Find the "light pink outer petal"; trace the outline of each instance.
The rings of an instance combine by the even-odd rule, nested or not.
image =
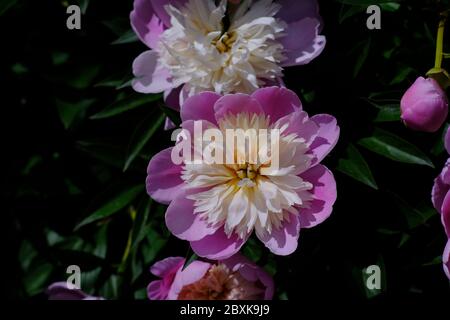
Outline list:
[[[147,295],[150,301],[151,300],[165,300],[167,297],[167,291],[162,289],[164,285],[162,280],[156,280],[151,282],[150,282],[148,286],[147,287]]]
[[[184,258],[180,257],[169,257],[157,262],[151,266],[150,271],[153,275],[157,276],[162,278],[163,277],[173,270],[174,268],[178,268],[180,265],[184,260]]]
[[[244,239],[239,238],[234,232],[229,238],[225,233],[223,227],[217,229],[215,233],[207,236],[197,241],[191,241],[191,247],[196,254],[202,257],[210,259],[217,260],[225,259],[231,256],[239,251],[242,246],[247,240],[248,236]]]
[[[208,224],[206,220],[202,219],[199,214],[194,214],[194,201],[186,198],[188,195],[199,191],[197,190],[190,190],[180,194],[172,201],[167,209],[165,217],[166,226],[171,232],[174,235],[180,239],[191,241],[196,241],[214,233],[218,227]]]
[[[179,8],[187,2],[187,0],[151,0],[152,4],[153,7],[155,12],[167,28],[171,26],[170,19],[170,18],[164,7],[169,4],[177,8]]]
[[[261,240],[270,251],[275,254],[285,256],[293,253],[297,248],[300,229],[300,222],[297,215],[290,214],[290,221],[285,222],[277,229],[272,230],[270,234],[266,232],[262,235],[257,233],[257,237]]]
[[[279,40],[284,48],[284,53],[287,59],[282,62],[282,66],[285,67],[297,65],[303,65],[308,63],[321,54],[326,44],[326,40],[325,36],[319,35],[320,21],[314,18],[305,18],[305,19],[295,22],[289,24],[287,30],[287,35]]]
[[[132,80],[132,86],[135,91],[142,93],[159,93],[173,88],[173,85],[170,81],[170,72],[159,64],[158,59],[158,53],[151,50],[149,50],[142,53],[134,60],[132,68],[135,79]]]
[[[445,148],[448,154],[449,153],[450,155],[450,125],[447,130],[445,135],[444,142]]]
[[[316,156],[316,162],[312,163],[314,164],[322,161],[325,157],[335,146],[339,138],[340,130],[336,120],[333,116],[326,114],[321,114],[313,116],[309,119],[313,120],[319,128],[317,136],[313,142],[310,147],[310,151]]]
[[[443,257],[443,265],[444,271],[448,278],[450,279],[450,240],[449,238],[446,246],[444,250]]]
[[[153,157],[150,162],[147,169],[146,188],[148,193],[152,198],[161,203],[166,204],[170,203],[173,199],[183,192],[183,188],[184,182],[181,178],[182,165],[174,165],[171,159],[171,153],[173,148],[169,148],[160,152]]]
[[[299,217],[302,228],[308,228],[316,226],[325,220],[331,215],[337,196],[336,183],[332,172],[322,165],[318,165],[299,175],[305,180],[313,184],[313,188],[310,192],[313,194],[313,199],[309,204],[310,208],[299,208],[300,213]]]
[[[49,297],[49,300],[103,300],[103,297],[97,297],[89,295],[79,289],[69,289],[67,286],[67,282],[61,281],[63,282],[56,282],[52,284],[47,288],[46,293]]]
[[[307,113],[303,111],[297,111],[278,120],[275,126],[280,128],[284,125],[288,125],[287,129],[284,132],[285,135],[295,133],[298,137],[303,138],[308,146],[311,145],[314,140],[317,136],[319,129],[318,125],[314,121],[309,118]]]
[[[226,95],[222,97],[216,102],[214,106],[215,116],[216,121],[218,122],[225,116],[230,114],[234,115],[245,112],[251,114],[263,114],[264,110],[263,109],[257,100],[245,94],[238,93],[236,94],[232,94]]]
[[[153,9],[152,2],[151,0],[135,0],[133,6],[133,10],[130,14],[131,25],[134,31],[141,41],[149,47],[153,49],[156,49],[161,34],[165,29],[163,24],[159,17],[155,13]]]
[[[316,18],[320,19],[319,8],[317,0],[303,0],[299,1],[285,0],[276,0],[282,6],[280,10],[276,16],[281,19],[288,23],[294,22],[302,19],[308,17]]]
[[[442,204],[445,197],[450,189],[450,172],[449,168],[450,164],[450,159],[448,159],[446,163],[438,177],[434,180],[434,184],[432,190],[432,202],[435,209],[441,214]]]
[[[444,227],[446,233],[449,238],[450,236],[450,192],[448,192],[443,201],[441,212],[441,220]]]
[[[292,91],[286,88],[276,87],[268,87],[256,90],[251,96],[251,97],[257,100],[261,106],[265,114],[270,116],[271,123],[275,122],[279,119],[294,112],[302,109],[302,105],[300,100],[296,94]]]
[[[265,289],[264,300],[270,300],[273,298],[274,290],[274,282],[272,277],[260,267],[255,264],[245,257],[239,253],[237,253],[231,257],[220,262],[225,264],[229,268],[233,271],[238,271],[246,280],[254,282],[258,280],[264,285]]]
[[[182,121],[193,120],[206,120],[216,125],[216,122],[214,108],[215,103],[221,98],[221,95],[213,92],[203,92],[186,99],[183,104],[181,110],[181,117]]]
[[[199,261],[194,261],[188,265],[184,270],[178,270],[168,294],[167,299],[170,300],[177,300],[179,294],[183,287],[191,284],[201,279],[206,273],[212,265],[210,263]]]

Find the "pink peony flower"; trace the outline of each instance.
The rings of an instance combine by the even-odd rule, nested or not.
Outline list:
[[[162,280],[151,281],[147,289],[149,300],[268,300],[272,299],[274,288],[273,281],[270,275],[253,263],[241,255],[237,254],[225,260],[213,262],[193,261],[182,271],[185,259],[178,257],[170,257],[156,263],[150,268],[150,272]]]
[[[449,158],[439,176],[435,179],[434,184],[432,191],[432,201],[435,208],[441,215],[441,220],[445,230],[446,234],[449,239],[445,248],[443,256],[443,265],[446,275],[450,278],[449,268],[450,264],[449,260],[450,250],[450,181],[450,173],[449,169],[450,165],[450,158]],[[450,127],[446,133],[444,142],[447,152],[450,153]]]
[[[46,291],[47,295],[49,296],[49,300],[104,300],[104,298],[89,295],[79,289],[69,289],[66,282],[55,282],[48,287]]]
[[[274,254],[287,255],[296,250],[300,229],[316,226],[330,216],[336,197],[336,185],[333,174],[319,162],[334,148],[339,136],[339,128],[334,117],[324,114],[309,118],[296,94],[285,88],[269,87],[256,90],[252,95],[240,94],[219,95],[212,92],[204,92],[187,99],[181,108],[182,128],[192,133],[195,119],[205,128],[214,128],[221,133],[229,129],[279,129],[281,133],[279,141],[279,168],[271,168],[269,163],[230,165],[203,162],[199,164],[188,162],[176,164],[172,161],[172,148],[164,150],[154,156],[148,165],[147,191],[152,198],[162,203],[169,204],[165,218],[167,227],[178,238],[189,241],[197,255],[215,260],[227,258],[236,253],[255,230],[256,235]],[[237,143],[232,150],[226,150],[230,154],[242,154],[246,150],[240,150]],[[259,148],[258,153],[266,151]],[[258,145],[254,140],[251,145]]]
[[[132,28],[138,36],[151,50],[144,52],[136,58],[133,64],[133,72],[135,76],[132,86],[137,92],[148,93],[163,92],[169,107],[179,108],[178,101],[202,91],[214,91],[221,94],[238,92],[249,93],[268,84],[278,84],[284,67],[307,64],[321,53],[325,45],[325,37],[319,34],[322,28],[322,24],[316,0],[304,0],[300,1],[278,0],[242,1],[238,9],[227,13],[228,1],[196,0],[135,0],[133,10],[130,15]],[[229,14],[229,23],[223,23],[225,14]]]
[[[410,88],[406,91],[401,100],[401,118],[407,126],[414,130],[429,132],[434,132],[438,130],[446,119],[448,112],[448,101],[445,93],[439,85],[434,79],[419,77]]]

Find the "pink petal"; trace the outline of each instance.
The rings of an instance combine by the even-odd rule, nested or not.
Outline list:
[[[168,300],[177,300],[179,294],[183,287],[191,284],[203,278],[203,277],[212,265],[210,263],[199,261],[193,261],[183,270],[180,269],[177,273],[168,294]]]
[[[183,240],[196,241],[214,233],[217,229],[217,227],[208,224],[204,219],[200,218],[200,215],[194,213],[194,201],[186,198],[188,195],[199,191],[193,190],[188,190],[190,191],[179,194],[170,204],[166,211],[165,220],[167,228],[177,237]]]
[[[268,87],[266,88],[258,89],[250,96],[257,100],[261,106],[265,114],[270,116],[271,123],[275,122],[279,119],[294,112],[302,109],[302,105],[300,100],[296,94],[292,91],[288,89],[284,88],[276,87]]]
[[[302,19],[306,17],[320,18],[319,12],[319,8],[317,0],[304,0],[292,2],[292,0],[278,0],[277,2],[282,6],[280,10],[277,14],[277,17],[283,20],[288,23],[294,22]]]
[[[213,92],[203,92],[186,99],[183,104],[181,110],[181,117],[182,121],[193,120],[206,120],[214,124],[216,123],[214,108],[215,103],[221,98],[221,95]]]
[[[184,258],[180,257],[169,257],[167,258],[157,262],[153,265],[151,266],[150,271],[153,275],[157,276],[162,278],[163,277],[175,269],[178,269],[183,262],[184,262]]]
[[[182,193],[182,188],[184,183],[181,177],[182,166],[173,164],[171,157],[171,153],[173,148],[169,148],[160,152],[153,157],[148,165],[147,172],[146,186],[147,192],[152,198],[161,203],[167,204]]]
[[[257,236],[265,245],[272,253],[283,256],[291,254],[297,249],[300,229],[300,222],[298,216],[291,214],[289,221],[285,221],[278,229],[273,229],[271,233],[266,232],[262,235],[257,233],[256,232]]]
[[[306,18],[299,21],[288,24],[287,35],[280,40],[284,48],[284,54],[286,55],[287,59],[282,62],[283,67],[298,65],[303,65],[308,63],[321,54],[326,44],[326,38],[319,34],[320,22],[318,19],[310,18]]]
[[[450,172],[449,168],[450,164],[450,159],[448,159],[446,163],[438,177],[434,180],[434,184],[432,190],[432,202],[436,210],[441,213],[442,204],[446,195],[450,189]]]
[[[448,192],[443,201],[441,212],[441,219],[446,233],[449,238],[450,236],[450,192]]]
[[[450,278],[450,240],[449,238],[446,246],[444,250],[443,257],[443,265],[444,271],[448,278],[449,280]]]
[[[317,136],[313,142],[310,147],[311,152],[315,155],[317,159],[315,163],[321,162],[326,155],[333,149],[337,142],[339,137],[340,129],[335,118],[333,116],[325,114],[321,114],[313,116],[309,119],[313,120],[319,128]]]
[[[448,154],[449,153],[450,155],[450,127],[449,127],[446,132],[445,136],[444,141],[445,148]]]
[[[166,11],[164,7],[169,4],[177,8],[181,8],[187,1],[188,0],[151,0],[153,8],[155,12],[164,24],[165,26],[170,27],[171,25],[170,21],[170,17]]]
[[[251,114],[255,113],[258,114],[263,114],[264,111],[258,101],[250,96],[245,94],[238,93],[236,94],[232,94],[226,95],[222,97],[215,103],[214,108],[215,114],[215,118],[219,123],[219,120],[229,114],[236,115],[245,112]]]
[[[264,285],[265,289],[264,300],[271,300],[273,297],[274,289],[274,285],[273,278],[266,272],[261,268],[255,264],[239,253],[237,253],[231,257],[220,262],[225,264],[229,268],[233,271],[238,271],[246,280],[254,282],[257,281]]]
[[[165,300],[167,296],[167,291],[163,290],[163,281],[161,280],[157,280],[149,283],[147,287],[147,295],[150,300]]]
[[[156,50],[160,35],[164,31],[164,27],[161,21],[154,11],[150,0],[134,0],[133,10],[130,14],[131,25],[134,31],[141,41],[151,48]]]
[[[223,227],[221,227],[213,234],[206,236],[200,240],[191,242],[191,247],[196,254],[200,256],[205,258],[217,260],[221,259],[225,259],[229,257],[238,252],[244,243],[246,242],[247,238],[243,239],[239,238],[234,232],[229,238],[225,233]]]
[[[179,100],[180,92],[182,87],[181,86],[177,88],[171,88],[164,91],[164,101],[167,107],[174,109],[174,110],[179,111],[180,109],[180,98]]]
[[[284,125],[288,125],[287,129],[283,132],[286,135],[294,133],[299,137],[305,139],[305,144],[310,145],[317,136],[319,129],[318,125],[314,121],[309,118],[307,113],[303,111],[297,111],[278,120],[275,126],[280,128]]]
[[[158,59],[158,53],[154,51],[150,50],[142,53],[133,61],[133,73],[135,77],[132,82],[132,86],[137,92],[146,93],[158,93],[173,88],[173,85],[170,81],[170,72],[159,64]]]
[[[318,165],[299,175],[305,180],[313,184],[313,188],[310,192],[313,194],[313,199],[309,204],[310,208],[299,208],[299,217],[302,228],[308,228],[313,227],[321,223],[329,217],[332,212],[334,201],[335,203],[337,197],[336,184],[333,174],[323,165]]]

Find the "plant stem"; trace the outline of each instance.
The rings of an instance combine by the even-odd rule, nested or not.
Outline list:
[[[444,55],[443,52],[443,46],[444,34],[445,24],[448,16],[448,12],[443,12],[445,13],[441,13],[441,19],[440,19],[438,28],[436,46],[436,51],[435,64],[434,68],[437,69],[442,69],[442,63]]]

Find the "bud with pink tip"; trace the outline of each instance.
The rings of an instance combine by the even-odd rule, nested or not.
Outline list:
[[[401,100],[401,118],[405,124],[405,125],[414,130],[429,132],[434,132],[438,130],[446,119],[448,112],[448,100],[445,93],[439,85],[434,79],[419,77],[410,88],[406,91]]]

